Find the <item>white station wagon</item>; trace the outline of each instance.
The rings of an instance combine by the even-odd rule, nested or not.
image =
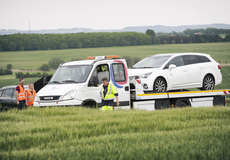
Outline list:
[[[164,92],[174,90],[180,90],[192,88],[198,88],[202,90],[213,90],[215,86],[222,82],[222,76],[220,71],[221,67],[220,64],[215,61],[210,55],[202,53],[174,53],[170,54],[159,54],[148,57],[140,61],[133,66],[128,70],[129,78],[132,79],[140,78],[144,91]],[[131,90],[133,86],[134,87],[131,83]]]

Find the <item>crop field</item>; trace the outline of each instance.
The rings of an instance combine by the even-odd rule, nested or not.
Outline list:
[[[105,159],[194,159],[219,159],[224,160],[230,159],[230,107],[226,107],[190,108],[192,107],[161,110],[152,112],[137,110],[116,110],[109,112],[103,112],[99,110],[73,107],[55,107],[51,108],[32,108],[21,111],[15,110],[0,113],[0,159],[15,159],[19,160],[30,159]]]
[[[223,64],[230,63],[230,42],[224,42],[220,43],[201,43],[179,44],[173,44],[151,45],[119,47],[93,48],[73,49],[61,50],[25,51],[0,52],[0,68],[5,68],[8,63],[12,64],[14,69],[37,69],[43,64],[47,64],[53,57],[58,57],[64,60],[65,62],[70,61],[73,59],[81,58],[85,59],[87,56],[108,55],[118,55],[121,57],[125,55],[128,56],[144,58],[151,55],[162,53],[171,53],[194,52],[198,52],[210,54],[216,61]]]

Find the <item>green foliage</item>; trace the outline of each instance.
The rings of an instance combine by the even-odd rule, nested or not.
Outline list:
[[[12,64],[7,64],[6,67],[9,71],[10,70],[12,69]]]
[[[49,71],[50,70],[50,66],[48,64],[44,64],[38,69],[44,71]]]
[[[65,42],[61,44],[61,49],[68,49],[68,47],[67,42],[66,44]]]
[[[190,35],[200,32],[204,34],[230,34],[230,29],[221,29],[213,28],[199,29],[190,29],[190,28],[185,30],[184,29],[183,34],[188,35]]]
[[[0,155],[1,159],[71,159],[135,159],[229,159],[230,155],[230,123],[230,107],[190,108],[161,110],[151,112],[136,110],[123,110],[108,112],[99,111],[101,110],[70,107],[34,108],[19,111],[15,109],[0,114],[0,133],[1,137],[0,144]]]
[[[15,42],[10,42],[8,46],[8,50],[10,51],[14,51],[16,47],[17,46],[13,43]]]
[[[20,72],[16,72],[15,75],[16,77],[14,78],[26,78],[39,77],[43,77],[48,75],[52,75],[53,74],[43,72],[42,74],[39,72],[35,73],[31,73],[27,72],[27,73]]]
[[[224,41],[228,41],[229,43],[230,39],[230,34],[229,34],[225,36]]]
[[[157,35],[155,33],[154,30],[148,29],[147,29],[145,33],[148,35],[153,37]]]
[[[53,69],[57,69],[60,64],[64,62],[65,61],[59,58],[55,57],[56,58],[52,58],[49,62],[49,66]]]
[[[12,71],[8,69],[4,69],[5,76],[6,75],[12,75],[14,73]]]
[[[151,44],[149,36],[143,33],[131,32],[109,32],[105,33],[104,31],[100,33],[83,33],[61,34],[20,34],[4,35],[0,35],[0,42],[3,51],[11,51],[15,50],[18,51],[27,50],[25,51],[32,50],[52,50],[72,48],[81,48],[104,47],[121,46],[138,45],[147,45]]]
[[[5,75],[4,71],[2,70],[0,70],[0,75]]]

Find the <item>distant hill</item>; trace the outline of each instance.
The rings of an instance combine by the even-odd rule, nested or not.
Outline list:
[[[204,29],[212,27],[212,28],[225,29],[230,29],[230,25],[228,24],[209,24],[205,25],[191,25],[173,26],[165,26],[161,25],[149,26],[142,26],[126,27],[122,29],[116,30],[109,29],[105,30],[96,30],[88,28],[81,28],[63,29],[58,29],[40,30],[31,30],[30,33],[27,29],[27,31],[23,30],[9,30],[1,29],[0,31],[0,35],[9,34],[22,33],[20,34],[27,33],[25,34],[32,33],[42,34],[57,33],[63,34],[66,33],[75,33],[86,32],[84,33],[93,32],[128,32],[132,31],[136,32],[140,32],[144,33],[147,29],[151,29],[155,31],[156,33],[159,32],[163,32],[167,33],[175,31],[176,32],[182,32],[187,29],[189,28],[192,29]]]

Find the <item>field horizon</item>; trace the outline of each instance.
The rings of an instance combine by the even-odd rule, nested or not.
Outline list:
[[[27,69],[31,70],[38,69],[43,64],[47,64],[52,58],[57,57],[62,59],[66,62],[75,59],[79,58],[86,59],[87,56],[93,56],[112,55],[127,56],[138,57],[142,59],[148,56],[156,54],[165,53],[173,53],[194,52],[210,54],[217,62],[222,64],[226,64],[230,63],[230,58],[229,54],[230,48],[230,42],[218,42],[216,43],[200,43],[178,44],[171,44],[149,45],[136,46],[114,47],[92,48],[71,49],[55,50],[24,51],[18,51],[0,52],[0,68],[6,68],[6,64],[12,64],[13,70],[17,69],[21,70],[22,69]]]

